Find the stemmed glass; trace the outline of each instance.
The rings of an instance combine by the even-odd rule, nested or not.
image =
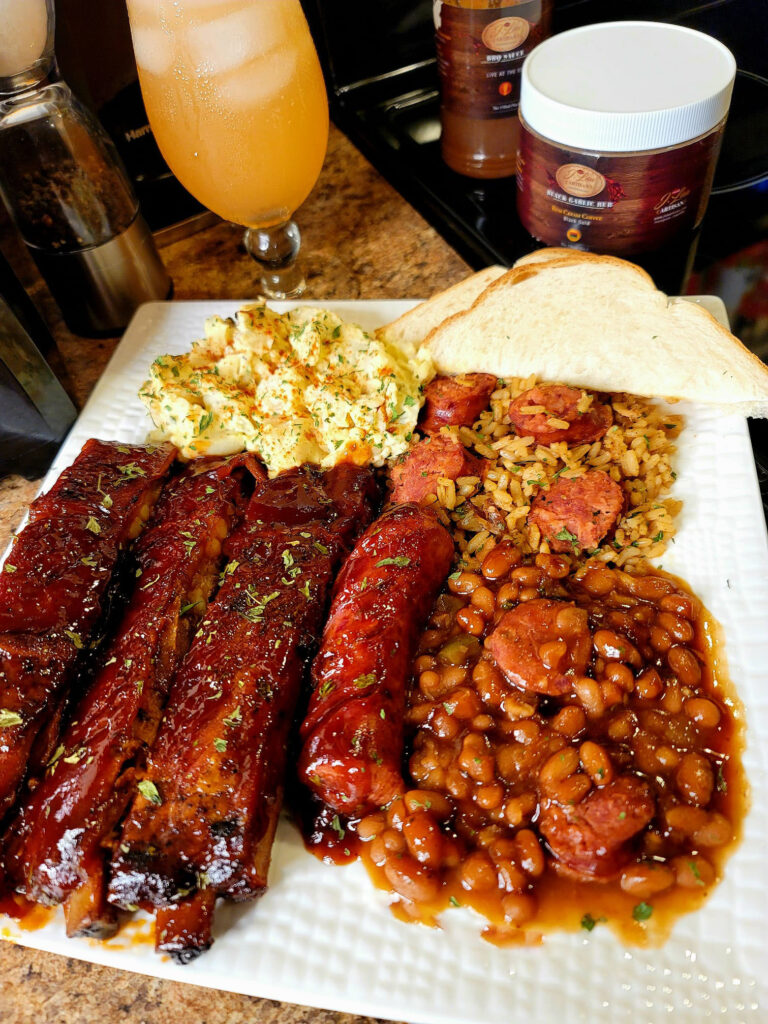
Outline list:
[[[300,295],[305,282],[296,262],[300,244],[299,230],[291,217],[315,185],[324,159],[328,135],[328,105],[321,68],[299,0],[128,0],[128,9],[142,93],[152,129],[165,160],[180,182],[203,204],[223,218],[246,227],[245,246],[261,268],[261,290],[266,296],[280,299]]]

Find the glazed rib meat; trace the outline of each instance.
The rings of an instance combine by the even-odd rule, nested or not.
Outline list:
[[[28,524],[19,535],[0,573],[0,817],[11,804],[27,770],[36,737],[44,737],[43,749],[55,742],[59,713],[79,663],[94,642],[94,632],[105,610],[110,582],[121,553],[138,534],[150,514],[175,453],[173,446],[145,447],[89,439],[71,467],[65,469],[52,488],[32,504]]]
[[[304,743],[299,762],[299,777],[325,805],[340,813],[361,814],[387,803],[403,790],[401,765],[403,753],[406,688],[420,631],[449,570],[455,553],[452,538],[430,510],[411,503],[390,507],[359,540],[338,578],[320,649],[313,665],[313,695],[300,732]]]
[[[109,900],[122,907],[158,907],[155,945],[185,963],[209,946],[213,906],[217,895],[240,900],[257,896],[266,886],[271,847],[281,802],[288,736],[308,656],[319,633],[327,596],[336,568],[372,515],[373,483],[369,471],[342,465],[326,472],[304,466],[257,485],[243,521],[228,542],[223,584],[209,608],[173,684],[164,722],[141,779],[112,861]]]
[[[114,911],[105,904],[104,859],[111,832],[128,805],[136,786],[135,758],[155,739],[172,677],[203,614],[217,576],[223,540],[229,532],[241,490],[238,474],[230,475],[227,463],[199,460],[171,481],[162,493],[152,518],[135,546],[136,580],[131,600],[114,637],[104,653],[104,661],[57,746],[45,775],[10,822],[4,865],[10,881],[30,899],[48,904],[67,900],[67,933],[105,936],[114,930]]]

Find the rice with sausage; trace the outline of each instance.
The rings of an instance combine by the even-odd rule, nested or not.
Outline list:
[[[674,537],[676,517],[683,503],[668,496],[676,475],[672,469],[675,441],[683,425],[683,417],[668,412],[646,399],[622,393],[599,396],[613,411],[613,424],[599,441],[570,445],[563,441],[543,445],[530,436],[518,436],[510,421],[509,408],[513,400],[536,384],[536,377],[500,379],[487,409],[471,427],[443,427],[486,462],[485,477],[473,476],[439,480],[432,506],[444,525],[451,526],[465,566],[474,569],[501,539],[509,539],[524,553],[549,553],[550,545],[529,517],[533,500],[561,478],[577,478],[596,468],[606,473],[623,489],[626,507],[614,530],[590,556],[628,569],[639,568],[645,560],[661,557]],[[587,412],[595,396],[584,390],[579,412]]]

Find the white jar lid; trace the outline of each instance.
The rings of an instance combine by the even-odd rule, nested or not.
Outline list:
[[[672,146],[698,137],[715,127],[727,114],[737,66],[732,53],[718,40],[696,30],[657,22],[625,21],[591,25],[558,34],[537,46],[525,60],[522,71],[520,113],[530,127],[548,139],[572,148],[604,152],[642,151]]]

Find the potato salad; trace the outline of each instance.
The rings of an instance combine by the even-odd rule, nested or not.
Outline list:
[[[344,322],[332,312],[303,307],[279,315],[261,302],[242,307],[233,320],[214,316],[206,321],[204,338],[193,343],[190,353],[157,357],[139,393],[157,429],[152,436],[173,442],[184,459],[249,450],[258,454],[271,476],[307,461],[327,468],[344,461],[379,466],[408,449],[421,404],[423,387],[435,373],[427,349],[394,344],[374,337],[354,324]]]

